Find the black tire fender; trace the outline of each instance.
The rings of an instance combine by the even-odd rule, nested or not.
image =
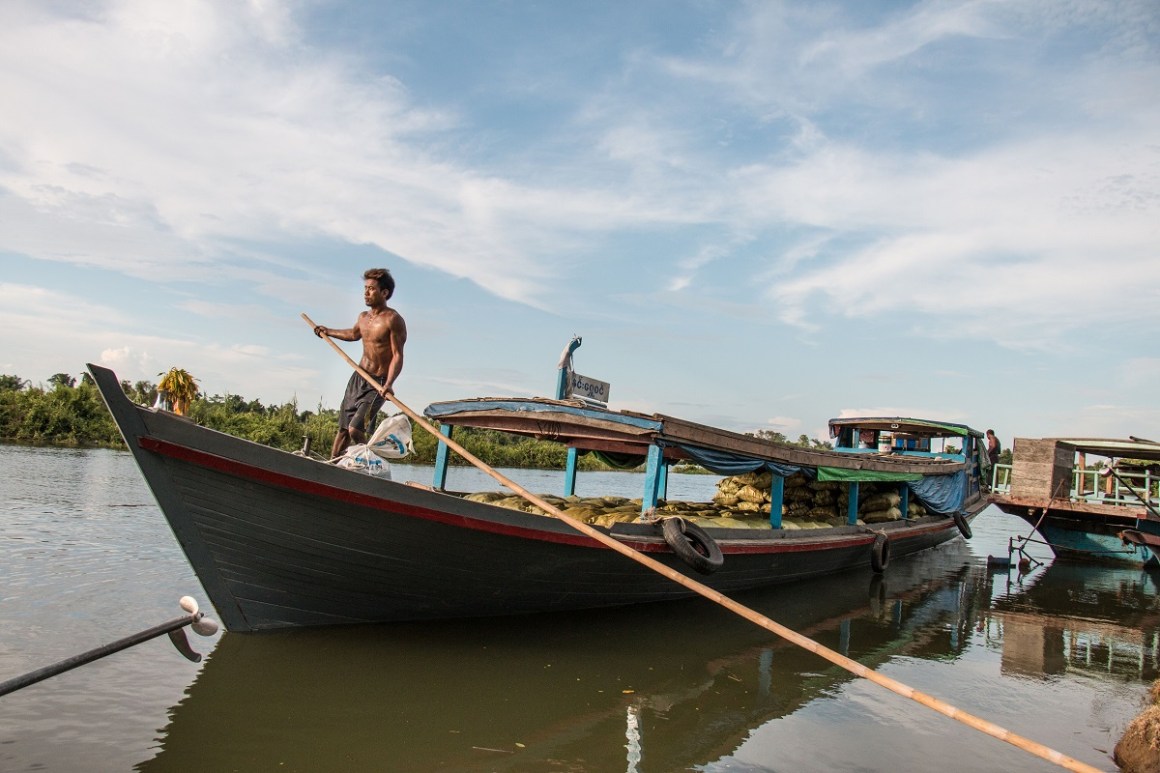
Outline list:
[[[711,574],[723,565],[723,555],[717,543],[699,526],[680,517],[670,517],[662,521],[662,532],[666,542],[675,554],[697,571],[703,574]]]
[[[964,514],[960,512],[955,512],[952,517],[959,531],[965,539],[970,539],[972,536],[972,530]]]
[[[874,572],[880,574],[887,568],[890,558],[891,547],[889,538],[884,533],[878,533],[875,538],[871,548],[870,561],[871,567]]]

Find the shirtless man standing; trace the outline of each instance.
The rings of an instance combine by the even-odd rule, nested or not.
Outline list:
[[[359,364],[383,386],[386,392],[393,394],[393,385],[402,370],[407,332],[403,317],[386,304],[393,294],[395,282],[387,269],[369,269],[364,274],[364,301],[369,310],[360,313],[354,325],[348,329],[332,329],[319,325],[314,328],[315,334],[345,341],[363,341],[363,354]],[[349,380],[340,411],[338,431],[334,440],[331,458],[338,458],[351,442],[362,443],[366,441],[368,428],[385,399],[356,371]]]

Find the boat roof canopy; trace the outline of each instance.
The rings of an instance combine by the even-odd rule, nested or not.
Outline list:
[[[966,425],[903,417],[851,417],[830,419],[829,426],[831,437],[837,437],[842,428],[847,427],[870,430],[897,432],[929,437],[966,436],[981,438],[983,433]]]
[[[1126,439],[1102,438],[1053,438],[1052,440],[1072,446],[1078,451],[1112,458],[1135,459],[1151,461],[1160,461],[1160,443],[1130,436]]]
[[[960,470],[961,462],[943,458],[917,458],[898,455],[856,455],[825,449],[806,448],[700,424],[665,415],[612,410],[574,400],[494,397],[432,403],[425,410],[426,416],[444,425],[492,429],[561,443],[579,450],[644,458],[652,446],[660,447],[666,461],[688,460],[715,471],[745,466],[744,459],[815,469],[830,467],[908,475],[947,474]]]

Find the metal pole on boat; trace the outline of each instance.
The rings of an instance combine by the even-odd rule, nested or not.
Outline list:
[[[1143,504],[1146,509],[1155,517],[1160,518],[1160,512],[1150,503],[1149,499],[1143,496],[1137,491],[1123,478],[1118,473],[1110,464],[1103,469],[1103,474],[1112,476]]]
[[[199,611],[197,601],[186,595],[178,603],[187,614],[182,616],[61,661],[0,683],[0,697],[10,693],[164,634],[168,634],[176,647],[186,658],[194,662],[201,661],[201,655],[192,650],[182,629],[186,626],[192,626],[196,632],[203,636],[210,636],[217,632],[218,624]]]
[[[556,395],[556,399],[563,400],[568,396],[570,375],[572,370],[572,353],[582,344],[582,338],[578,335],[573,337],[562,353],[558,366],[558,374]]]
[[[856,675],[867,679],[897,694],[915,701],[948,717],[1069,770],[1085,773],[1099,773],[1099,769],[959,709],[950,704],[873,670],[803,635],[630,547],[589,525],[568,516],[554,506],[492,468],[449,437],[443,436],[435,426],[385,389],[323,332],[321,336],[357,372],[386,399],[415,422],[476,467],[542,510],[603,545],[635,561],[792,643],[815,654]],[[302,317],[312,330],[318,326],[303,312]]]

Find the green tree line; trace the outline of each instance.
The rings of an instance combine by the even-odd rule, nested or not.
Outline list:
[[[124,448],[124,443],[91,378],[86,372],[79,380],[64,372],[51,376],[47,386],[36,386],[16,375],[0,375],[0,442],[58,446]],[[280,405],[268,405],[233,394],[199,395],[190,402],[188,417],[200,425],[287,451],[299,450],[307,445],[316,452],[328,453],[338,425],[338,411],[317,406],[314,410],[301,410],[296,400]],[[456,428],[454,438],[474,455],[496,467],[563,469],[568,449],[557,443],[475,428]],[[433,464],[438,440],[417,426],[413,432],[414,453],[405,460],[409,464]],[[153,406],[159,391],[152,381],[121,381],[122,391],[135,403]],[[581,470],[624,469],[623,465],[611,466],[595,454],[582,454],[577,461]],[[796,444],[778,433],[759,429],[754,436],[794,445],[830,447],[802,435]],[[451,454],[452,464],[468,464],[456,454]]]
[[[61,372],[50,378],[47,386],[36,386],[15,375],[0,375],[0,442],[42,445],[124,448],[124,443],[88,373],[79,380]],[[287,451],[303,449],[307,442],[315,452],[328,453],[338,426],[338,410],[330,409],[301,410],[296,400],[280,405],[267,405],[234,394],[199,396],[190,402],[188,417],[200,425]],[[459,428],[453,437],[464,447],[493,466],[562,469],[566,461],[566,449],[556,443],[474,428]],[[407,463],[433,464],[438,441],[431,435],[416,426],[413,433],[414,454],[405,459]],[[123,380],[120,386],[129,399],[139,404],[153,405],[157,398],[157,386],[153,382]],[[591,456],[580,457],[580,468],[587,470],[613,469]],[[452,464],[468,464],[453,453]]]

